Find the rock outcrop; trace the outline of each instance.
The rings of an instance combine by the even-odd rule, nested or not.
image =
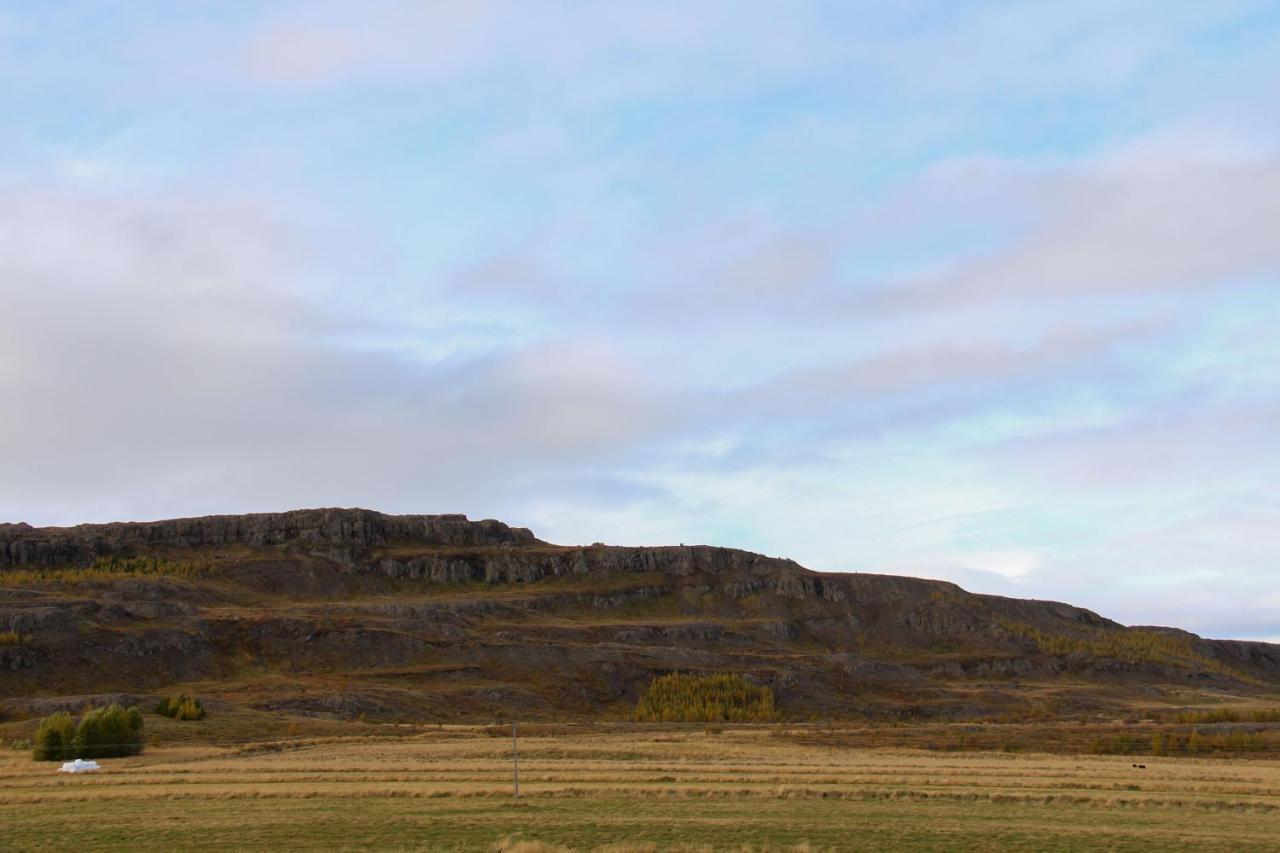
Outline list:
[[[239,684],[247,668],[260,674],[254,684],[278,685],[252,702],[257,707],[340,714],[350,709],[397,718],[476,719],[515,709],[544,717],[590,716],[632,701],[653,675],[679,669],[730,671],[776,687],[782,708],[797,715],[938,716],[973,713],[975,702],[1006,710],[1023,700],[1021,681],[1036,680],[1067,709],[1125,708],[1127,686],[1144,691],[1218,689],[1239,693],[1280,687],[1280,645],[1204,639],[1171,629],[1127,629],[1090,611],[1065,604],[971,594],[950,583],[887,575],[815,573],[791,561],[734,549],[702,546],[558,546],[539,540],[529,530],[457,515],[392,516],[361,509],[319,509],[277,513],[47,528],[0,524],[0,635],[0,696],[45,701],[62,693],[162,691],[190,682]],[[139,573],[102,558],[162,557],[163,565]],[[342,697],[332,694],[334,679],[341,678]]]
[[[362,509],[307,509],[287,512],[197,517],[150,522],[123,522],[79,525],[67,528],[36,528],[24,523],[0,525],[0,567],[31,565],[42,566],[90,562],[98,556],[124,554],[159,547],[182,548],[207,548],[239,544],[259,547],[293,545],[306,549],[358,553],[399,541],[435,546],[530,545],[538,542],[528,529],[513,528],[495,520],[469,521],[465,515],[390,515]]]

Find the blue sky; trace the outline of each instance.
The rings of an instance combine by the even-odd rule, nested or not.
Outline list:
[[[1131,624],[1175,624],[1215,636],[1280,638],[1280,6],[1270,2],[874,3],[675,2],[671,3],[0,3],[0,276],[1,518],[47,524],[335,505],[500,517],[556,542],[714,543],[790,556],[815,569],[877,571],[953,579],[973,590],[1075,602]]]

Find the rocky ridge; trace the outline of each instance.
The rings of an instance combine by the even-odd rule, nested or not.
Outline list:
[[[885,575],[818,573],[786,560],[716,546],[560,546],[540,541],[527,529],[455,515],[392,516],[361,509],[314,510],[55,528],[0,524],[0,629],[19,641],[0,648],[0,697],[36,704],[88,690],[135,692],[198,683],[207,695],[239,691],[251,676],[255,707],[334,714],[335,708],[387,718],[473,718],[505,713],[552,718],[610,713],[629,704],[653,675],[677,669],[732,671],[775,686],[782,708],[793,715],[948,716],[1015,712],[1029,701],[1023,680],[1037,683],[1036,700],[1080,712],[1121,702],[1121,694],[1199,689],[1244,692],[1280,687],[1280,645],[1206,639],[1167,629],[1129,629],[1087,610],[1064,604],[971,594],[951,583]],[[102,568],[101,558],[164,557],[154,574]]]
[[[57,527],[36,528],[24,523],[0,524],[0,566],[52,565],[90,561],[96,557],[161,547],[204,548],[238,544],[252,546],[292,545],[305,549],[355,553],[399,540],[437,546],[517,545],[538,543],[528,529],[510,527],[495,520],[471,521],[459,514],[394,516],[362,509],[306,509],[286,512],[196,517],[150,522],[124,522]]]

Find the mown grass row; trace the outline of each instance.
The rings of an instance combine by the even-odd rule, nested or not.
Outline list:
[[[522,797],[534,800],[590,798],[633,799],[700,799],[881,801],[888,800],[1014,804],[1065,804],[1106,808],[1127,807],[1246,811],[1258,813],[1280,813],[1280,804],[1266,792],[1202,792],[1175,788],[1146,790],[1138,781],[1123,788],[1092,790],[1050,784],[1039,790],[1006,789],[993,779],[975,779],[961,786],[867,784],[853,781],[827,785],[796,783],[754,783],[748,780],[728,779],[709,783],[690,780],[661,783],[622,781],[602,782],[534,783],[522,787]],[[322,783],[296,775],[279,779],[225,782],[215,777],[188,784],[181,780],[135,786],[104,782],[101,776],[70,788],[64,784],[34,789],[11,785],[0,797],[0,804],[63,802],[176,800],[203,801],[250,799],[293,800],[340,797],[345,800],[394,798],[415,799],[509,799],[512,795],[511,785],[478,780],[474,785],[389,779]]]
[[[1157,728],[1146,726],[1121,727],[1113,725],[1094,726],[956,724],[947,726],[870,726],[862,729],[778,728],[770,736],[812,746],[854,749],[892,748],[897,749],[920,749],[932,752],[975,752],[1038,753],[1064,755],[1189,755],[1214,758],[1274,759],[1280,756],[1280,729],[1273,728],[1260,731],[1198,732],[1176,731],[1167,723]]]

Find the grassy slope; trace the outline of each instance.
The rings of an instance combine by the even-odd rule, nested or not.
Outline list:
[[[1186,638],[1052,622],[1044,629],[996,613],[1005,605],[995,599],[939,590],[908,603],[801,601],[761,591],[738,598],[718,590],[716,577],[683,578],[658,572],[608,572],[545,578],[531,583],[446,583],[390,578],[373,569],[350,571],[274,548],[226,546],[212,549],[155,548],[156,561],[117,575],[118,564],[0,572],[6,592],[41,592],[53,606],[128,599],[165,600],[170,595],[141,589],[149,584],[193,603],[195,611],[128,620],[111,610],[77,620],[79,638],[55,637],[38,628],[18,639],[38,652],[62,643],[56,655],[12,674],[10,696],[23,698],[112,691],[157,694],[183,690],[229,701],[298,710],[306,700],[318,714],[328,712],[316,697],[341,693],[354,697],[347,716],[414,721],[484,721],[502,714],[549,720],[624,716],[652,674],[685,669],[743,672],[774,683],[781,712],[792,718],[1072,717],[1125,711],[1126,703],[1144,698],[1153,707],[1183,685],[1205,688],[1188,705],[1239,691],[1274,692],[1275,684],[1260,682],[1194,650]],[[170,667],[179,657],[166,651],[128,660],[110,654],[93,661],[82,653],[131,639],[139,645],[158,634],[197,636],[203,625],[219,625],[209,663],[175,676]],[[1043,669],[1020,675],[994,665],[1011,662],[1043,664],[1054,655],[1062,659],[1113,656],[1168,668],[1165,674],[1130,669],[1049,676]],[[566,554],[575,550],[548,545],[464,548],[399,545],[383,549],[369,559],[427,553],[444,558]],[[920,678],[844,672],[844,666],[869,661],[909,666]],[[311,629],[271,635],[271,624],[288,620],[312,626],[318,640],[312,644]],[[856,627],[822,628],[851,609],[863,608]],[[993,664],[986,674],[955,676],[947,667],[984,665]],[[444,616],[400,617],[418,607]],[[708,640],[696,633],[709,625],[722,633]],[[627,597],[630,592],[657,589],[663,595]],[[894,589],[899,579],[866,582]],[[905,627],[908,615],[920,617],[918,627]]]

